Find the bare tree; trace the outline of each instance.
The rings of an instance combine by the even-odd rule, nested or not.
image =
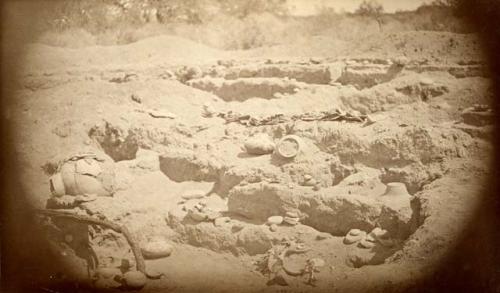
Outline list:
[[[364,0],[360,5],[355,12],[355,14],[363,16],[370,17],[377,21],[380,30],[382,30],[382,26],[383,22],[382,17],[384,10],[383,6],[375,0]]]

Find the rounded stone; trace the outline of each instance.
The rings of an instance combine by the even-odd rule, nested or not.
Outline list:
[[[428,85],[426,86],[434,84],[434,82],[431,78],[427,77],[421,77],[419,81],[421,85]]]
[[[327,233],[320,233],[316,236],[316,240],[323,240],[331,238],[331,234]]]
[[[278,230],[278,226],[275,224],[270,225],[270,228],[269,228],[271,232],[276,232]]]
[[[141,247],[141,251],[145,259],[156,259],[170,256],[172,254],[173,250],[173,246],[169,244],[165,241],[159,240],[155,240],[157,241],[152,241],[147,243],[143,246]]]
[[[313,178],[309,180],[303,182],[303,186],[313,187],[317,185],[317,181]]]
[[[275,144],[274,143],[267,134],[260,134],[253,137],[251,137],[245,142],[244,147],[247,153],[251,155],[262,155],[269,154],[273,152],[275,148]]]
[[[272,216],[267,219],[267,224],[270,225],[278,225],[282,224],[284,219],[283,218],[282,216]]]
[[[137,271],[128,271],[130,272],[126,272],[123,276],[124,282],[126,286],[132,289],[140,289],[144,287],[147,281],[147,279],[145,275],[141,272]]]

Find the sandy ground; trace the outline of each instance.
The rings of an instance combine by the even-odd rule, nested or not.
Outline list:
[[[147,268],[165,274],[164,278],[147,282],[142,292],[235,292],[318,292],[395,291],[405,288],[433,271],[448,251],[456,245],[464,228],[481,202],[492,153],[490,116],[481,112],[468,121],[461,112],[477,104],[491,104],[491,84],[474,36],[432,32],[413,32],[376,36],[359,44],[343,44],[317,38],[309,43],[241,51],[220,51],[176,37],[161,36],[122,46],[69,49],[33,44],[27,52],[20,81],[12,86],[16,96],[3,113],[15,130],[16,157],[30,205],[43,209],[51,196],[48,179],[53,172],[50,167],[74,152],[93,151],[106,158],[115,172],[116,185],[113,197],[102,197],[74,208],[77,212],[102,217],[127,227],[142,244],[154,237],[163,237],[174,248],[171,257],[145,261]],[[363,249],[342,243],[348,229],[360,228],[370,232],[381,218],[381,198],[387,182],[404,182],[412,197],[405,210],[395,212],[387,225],[402,225],[405,235],[393,235],[398,244],[392,248]],[[284,239],[299,240],[312,250],[290,259],[300,267],[307,259],[322,258],[326,264],[318,271],[315,286],[307,285],[305,276],[285,276],[289,286],[270,285],[268,276],[259,271],[257,263]],[[288,116],[337,109],[370,116],[374,123],[331,121],[299,121],[257,126],[228,123],[220,117],[203,117],[206,104],[219,113],[233,112],[259,117],[281,114]],[[285,134],[295,134],[305,142],[303,153],[292,161],[283,161],[275,153],[249,157],[242,148],[247,138],[263,132],[275,143]],[[124,240],[102,229],[91,242],[99,258],[133,258]],[[199,201],[230,219],[223,226],[189,220],[182,207],[191,207]],[[273,233],[264,222],[269,215],[284,215],[288,211],[299,212],[302,218],[297,226],[279,226]],[[78,281],[89,284],[86,265],[78,257],[67,260]],[[182,200],[181,195],[190,190],[200,190],[208,195],[202,199]],[[318,182],[319,190],[301,185],[305,175],[311,175]],[[153,114],[159,111],[169,117],[156,119]],[[66,278],[73,279],[72,274],[60,267]]]

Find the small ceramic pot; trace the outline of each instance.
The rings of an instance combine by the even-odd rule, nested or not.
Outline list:
[[[301,138],[295,135],[288,135],[284,137],[278,142],[278,143],[276,147],[276,151],[281,157],[289,159],[293,158],[299,154],[303,146],[303,142],[302,142]]]

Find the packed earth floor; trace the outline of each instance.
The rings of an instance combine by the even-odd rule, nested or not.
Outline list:
[[[146,264],[143,273],[137,273],[137,258],[124,234],[100,225],[40,215],[40,224],[54,250],[67,265],[46,271],[53,284],[60,278],[94,288],[116,290],[125,287],[150,292],[351,292],[400,289],[433,272],[439,262],[456,243],[464,226],[477,209],[489,170],[493,116],[490,109],[492,93],[488,72],[475,36],[433,32],[413,32],[378,36],[346,48],[317,39],[301,47],[281,46],[241,51],[221,51],[176,37],[160,36],[127,45],[70,49],[31,44],[19,82],[13,85],[17,98],[5,108],[5,116],[13,123],[20,176],[32,207],[89,217],[125,227],[138,245]],[[68,186],[68,173],[77,184]]]

